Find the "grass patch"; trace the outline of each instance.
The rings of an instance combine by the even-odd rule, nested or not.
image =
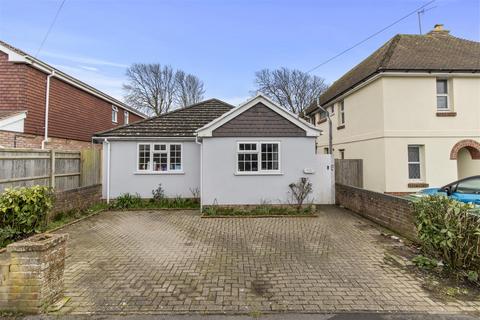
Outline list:
[[[262,205],[256,207],[248,208],[224,207],[214,206],[206,207],[203,211],[203,215],[207,217],[222,216],[293,216],[314,215],[314,211],[312,207],[306,207],[299,210],[295,208],[287,207],[278,207],[266,205]]]
[[[40,232],[45,232],[51,230],[56,229],[71,222],[84,217],[91,215],[100,211],[106,210],[110,207],[106,203],[100,202],[102,203],[97,203],[88,208],[84,210],[79,210],[75,209],[70,211],[57,213],[53,219],[47,223],[45,227]]]

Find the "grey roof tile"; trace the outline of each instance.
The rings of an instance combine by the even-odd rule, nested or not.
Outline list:
[[[233,106],[217,99],[211,99],[199,103],[182,108],[157,116],[120,127],[95,134],[96,137],[194,137],[195,131],[234,108]]]

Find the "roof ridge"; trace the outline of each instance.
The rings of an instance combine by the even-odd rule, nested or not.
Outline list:
[[[389,44],[387,49],[379,63],[378,67],[377,65],[377,70],[385,69],[389,62],[402,36],[398,34],[389,40],[390,44]]]

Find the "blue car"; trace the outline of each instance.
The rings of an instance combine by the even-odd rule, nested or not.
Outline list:
[[[480,175],[477,175],[462,179],[451,183],[440,188],[429,188],[419,191],[419,195],[444,195],[465,203],[472,203],[480,206]]]

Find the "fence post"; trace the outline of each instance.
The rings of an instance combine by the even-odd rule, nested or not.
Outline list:
[[[50,151],[50,162],[51,166],[50,175],[50,186],[51,188],[55,188],[55,152],[52,148]]]

